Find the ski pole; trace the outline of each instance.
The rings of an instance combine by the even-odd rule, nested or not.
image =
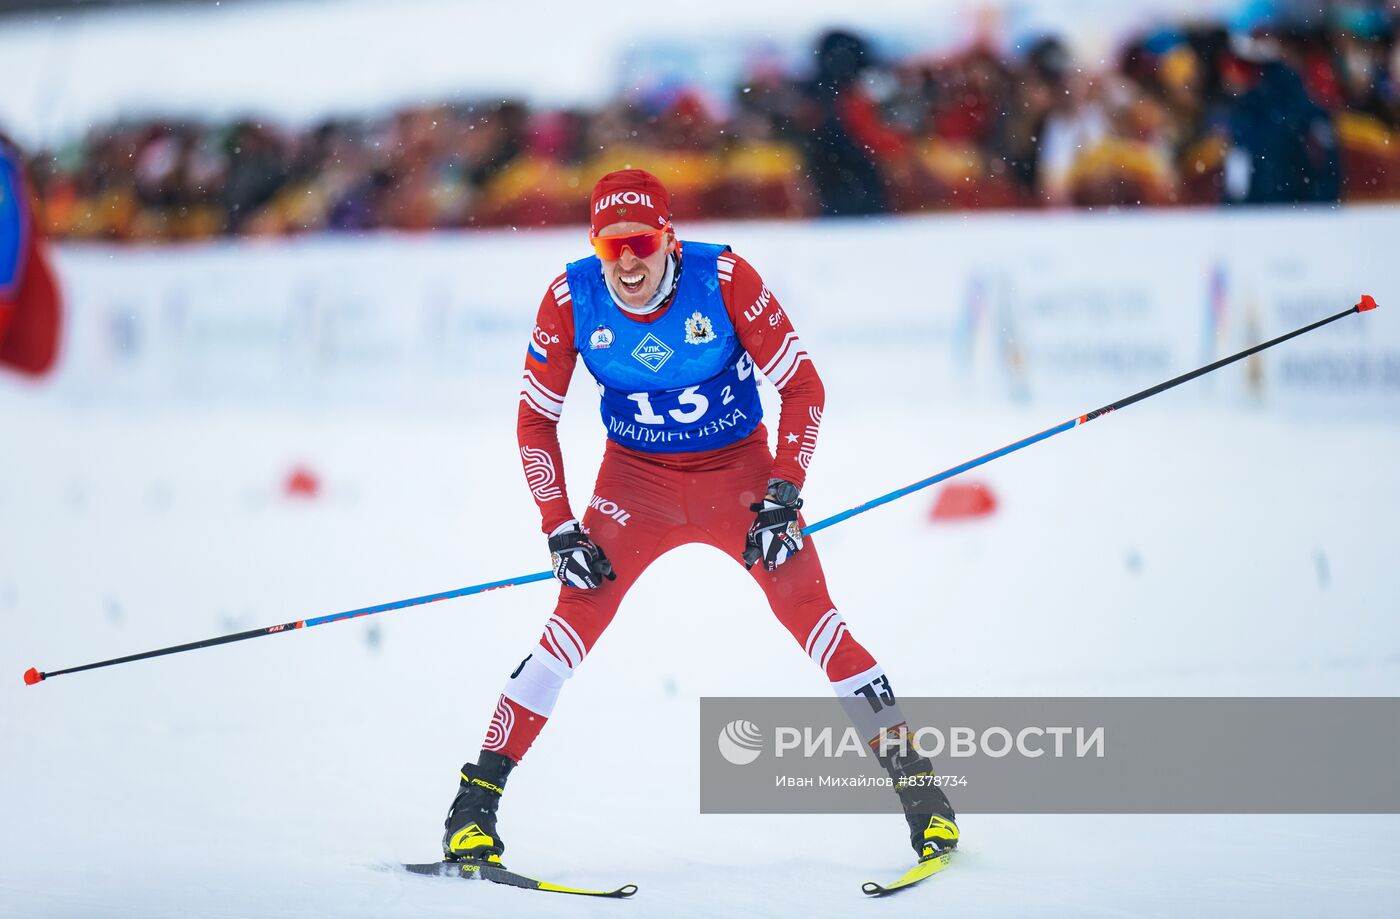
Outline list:
[[[31,667],[24,675],[25,683],[31,686],[51,677],[120,664],[302,629],[339,621],[390,611],[553,578],[552,570],[531,574],[383,604],[214,637],[202,640],[55,671],[43,672]]]
[[[1373,310],[1378,306],[1370,295],[1364,295],[1356,306],[1147,389],[904,487],[806,526],[803,534],[811,534],[878,507],[1123,408],[1349,315]],[[33,685],[52,677],[110,666],[312,627],[331,623],[549,579],[553,577],[552,571],[544,571],[388,603],[240,632],[55,671],[43,672],[31,667],[24,675],[25,684]]]
[[[1016,442],[850,509],[831,516],[805,527],[804,534],[813,533],[989,462],[1143,400],[1349,315],[1377,309],[1377,302],[1369,295],[1363,295],[1357,305],[1331,316],[1126,397],[1108,405],[1072,419]]]

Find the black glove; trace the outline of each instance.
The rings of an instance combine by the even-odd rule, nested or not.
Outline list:
[[[570,521],[552,534],[548,540],[554,576],[563,583],[576,588],[595,589],[601,586],[603,579],[615,580],[616,576],[611,564],[601,548],[592,541],[576,521]]]
[[[803,547],[803,537],[798,521],[798,512],[802,505],[797,486],[784,480],[774,479],[768,483],[768,493],[762,501],[750,505],[750,510],[758,514],[748,532],[743,557],[747,569],[762,559],[767,570],[772,571]]]

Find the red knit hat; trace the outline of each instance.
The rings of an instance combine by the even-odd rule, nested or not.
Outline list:
[[[668,191],[656,177],[640,169],[628,169],[611,172],[603,176],[594,187],[590,199],[590,228],[594,235],[614,222],[637,222],[657,227],[668,224],[671,217],[671,203]]]

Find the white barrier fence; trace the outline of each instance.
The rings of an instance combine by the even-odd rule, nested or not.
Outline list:
[[[1284,409],[1400,419],[1400,286],[1396,270],[1400,208],[1352,208],[1347,210],[946,216],[855,222],[713,225],[682,228],[684,235],[729,242],[761,271],[816,355],[884,362],[958,397],[1072,400],[1084,410],[1342,309],[1369,292],[1382,304],[1377,313],[1333,325],[1222,373],[1198,387],[1199,399]],[[566,260],[588,254],[579,230],[242,242],[158,249],[62,248],[58,260],[69,307],[69,327],[56,393],[84,401],[204,400],[242,402],[460,401],[483,377],[511,379],[520,366],[539,298]]]

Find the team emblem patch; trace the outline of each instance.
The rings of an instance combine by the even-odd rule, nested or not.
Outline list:
[[[671,348],[650,333],[648,333],[633,351],[632,356],[654,372],[658,371],[674,352]]]
[[[595,350],[610,348],[615,339],[615,335],[610,329],[605,326],[600,326],[590,334],[590,349]]]
[[[696,310],[685,322],[685,342],[692,344],[703,344],[715,340],[716,336],[710,319]]]

